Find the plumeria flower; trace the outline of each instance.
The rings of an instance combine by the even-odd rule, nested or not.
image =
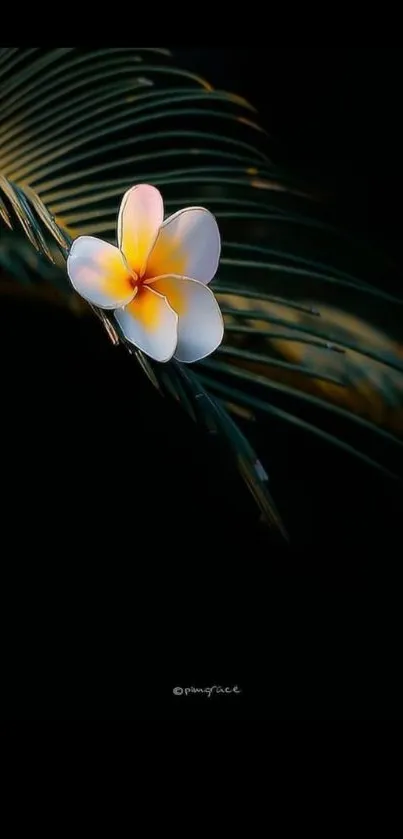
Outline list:
[[[164,212],[162,196],[156,188],[150,185],[138,185],[128,190],[123,197],[119,212],[117,233],[118,247],[92,236],[80,236],[72,243],[67,262],[67,271],[73,286],[82,297],[100,308],[114,310],[115,317],[125,337],[138,348],[155,360],[166,362],[173,357],[182,362],[195,362],[212,353],[222,341],[224,329],[222,315],[214,295],[207,285],[215,275],[219,261],[221,245],[217,222],[209,211],[200,207],[192,207],[181,210],[163,221]]]

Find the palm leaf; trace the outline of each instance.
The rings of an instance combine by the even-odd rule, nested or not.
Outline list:
[[[300,424],[308,435],[317,435],[384,472],[400,473],[403,375],[401,325],[401,299],[393,291],[393,275],[382,256],[337,225],[330,210],[302,184],[274,166],[269,157],[269,143],[250,104],[230,92],[215,90],[208,82],[185,69],[177,69],[168,50],[112,48],[81,52],[76,49],[0,51],[2,122],[0,130],[0,169],[3,173],[0,214],[45,254],[44,241],[55,259],[52,240],[65,254],[72,236],[82,233],[114,238],[118,200],[124,190],[135,182],[152,182],[163,192],[167,213],[187,204],[205,204],[216,214],[223,237],[222,261],[215,286],[226,320],[226,340],[219,353],[190,372],[188,382],[170,365],[163,371],[136,354],[153,382],[174,394],[200,422],[200,401],[194,396],[193,377],[198,373],[196,393],[205,380],[230,410],[268,424],[274,411],[287,424]],[[208,428],[213,420],[230,440],[229,427],[218,420],[223,407],[215,401],[216,411],[206,410],[204,420]],[[56,265],[57,284],[70,293],[63,271]],[[97,312],[110,332],[112,326],[103,313]],[[249,466],[252,484],[260,471]],[[8,267],[11,272],[12,248],[8,248]],[[230,449],[237,451],[236,434]]]
[[[10,274],[23,281],[53,282],[66,300],[73,295],[66,278],[64,261],[74,234],[89,229],[93,216],[97,217],[104,198],[111,199],[108,208],[110,221],[116,217],[116,197],[139,175],[128,174],[131,160],[118,164],[119,178],[99,181],[100,172],[96,166],[91,173],[80,170],[78,192],[75,184],[78,164],[84,156],[75,154],[76,149],[89,144],[83,159],[101,157],[116,145],[116,136],[125,144],[122,133],[145,122],[189,114],[209,87],[192,74],[165,65],[153,64],[136,71],[144,52],[166,57],[165,50],[123,50],[101,51],[80,55],[73,50],[61,49],[38,56],[35,50],[1,56],[0,69],[3,114],[0,189],[0,215],[5,225],[13,230],[12,236],[4,229],[0,250],[0,265]],[[209,433],[219,434],[226,443],[259,507],[266,522],[286,539],[286,532],[267,488],[267,476],[247,440],[219,404],[208,395],[195,374],[174,363],[165,366],[155,365],[121,338],[156,388],[173,395],[196,421],[205,426]],[[137,108],[131,102],[133,91],[153,86],[154,82],[143,76],[143,70],[165,81],[160,89],[139,96]],[[84,207],[87,225],[60,214],[62,204],[67,209],[70,198],[75,208]],[[119,341],[114,325],[103,311],[91,306],[102,322],[113,342]],[[213,94],[214,102],[227,105],[235,98],[225,94]],[[167,148],[168,156],[183,160],[183,153]],[[203,120],[217,115],[209,109],[204,109]],[[53,180],[40,190],[39,183],[51,175]],[[221,111],[218,118],[233,120],[233,115]],[[150,156],[159,165],[162,152]],[[44,270],[44,255],[50,261],[49,270]],[[248,149],[248,144],[236,142],[234,147]],[[54,201],[48,187],[58,190]],[[201,133],[195,130],[188,135],[193,138]],[[63,171],[73,167],[73,172],[66,176]],[[98,208],[91,214],[92,202]],[[138,116],[151,110],[150,116]],[[111,90],[105,90],[105,79]]]

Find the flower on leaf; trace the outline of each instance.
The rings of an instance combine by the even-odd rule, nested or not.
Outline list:
[[[67,261],[67,269],[72,285],[81,296],[91,303],[103,309],[115,310],[114,315],[126,339],[153,359],[166,363],[173,355],[177,360],[190,363],[208,356],[221,344],[224,329],[222,315],[214,295],[207,285],[215,275],[219,263],[221,244],[217,222],[209,211],[200,207],[185,208],[163,220],[164,212],[162,196],[156,187],[144,184],[135,186],[128,190],[123,197],[119,212],[117,233],[118,247],[92,236],[79,236],[72,244]]]

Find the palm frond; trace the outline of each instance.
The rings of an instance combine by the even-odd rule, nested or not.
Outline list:
[[[185,69],[177,69],[167,49],[116,48],[83,51],[67,48],[44,51],[34,50],[0,50],[0,93],[3,120],[0,129],[1,219],[25,235],[36,248],[55,257],[52,242],[65,254],[72,236],[85,233],[114,238],[117,202],[124,190],[135,182],[151,182],[161,189],[168,213],[188,204],[204,204],[217,216],[223,239],[222,259],[215,289],[226,319],[226,340],[219,353],[191,371],[189,382],[176,370],[158,370],[143,357],[136,356],[153,382],[174,395],[200,422],[200,399],[195,403],[191,381],[207,382],[234,413],[252,416],[257,410],[262,423],[269,424],[274,411],[287,423],[299,423],[309,435],[318,433],[331,445],[345,448],[377,469],[394,473],[400,470],[403,376],[401,298],[395,293],[392,274],[381,254],[335,222],[334,214],[306,187],[272,164],[268,141],[249,102],[227,91],[215,90],[209,82]],[[229,437],[229,425],[219,421],[221,403],[215,402],[216,410],[206,412]],[[64,281],[58,265],[54,266],[58,284]],[[108,319],[98,312],[108,330],[113,328]]]
[[[288,535],[267,486],[268,477],[249,443],[222,407],[206,391],[192,372],[183,370],[181,365],[175,362],[165,365],[155,365],[139,351],[134,349],[123,336],[119,337],[111,320],[101,309],[91,305],[93,311],[101,321],[111,341],[115,344],[121,341],[135,358],[151,382],[162,394],[167,393],[177,399],[192,419],[202,425],[210,433],[219,434],[227,445],[230,454],[235,460],[241,476],[252,494],[260,510],[263,521],[287,541]],[[4,267],[9,274],[16,270],[18,279],[30,283],[36,269],[43,280],[49,280],[49,273],[43,270],[43,257],[50,259],[50,279],[63,290],[61,294],[73,296],[59,259],[53,255],[56,244],[63,257],[67,255],[71,240],[69,236],[56,222],[43,203],[31,188],[22,189],[9,181],[4,176],[0,176],[0,190],[4,196],[2,216],[9,228],[19,224],[27,239],[20,241],[21,248],[15,253],[16,240],[14,235],[3,236],[0,245],[0,267]],[[32,270],[27,272],[28,264]],[[52,237],[52,244],[47,242]]]

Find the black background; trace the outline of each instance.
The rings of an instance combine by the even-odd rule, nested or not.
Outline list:
[[[346,222],[376,238],[394,251],[400,239],[399,201],[401,193],[401,144],[402,134],[399,110],[399,80],[401,73],[401,49],[393,47],[345,47],[257,48],[218,48],[189,50],[174,48],[177,55],[188,65],[214,80],[216,85],[243,95],[258,109],[260,122],[269,134],[270,149],[274,160],[307,177],[338,204]]]
[[[3,488],[5,495],[3,539],[13,547],[7,552],[5,594],[5,720],[135,720],[139,718],[400,719],[401,582],[400,497],[391,487],[328,452],[315,467],[323,483],[322,502],[332,528],[318,519],[317,531],[287,550],[274,545],[257,524],[254,508],[219,448],[199,434],[176,406],[162,402],[125,353],[108,347],[98,324],[78,326],[62,313],[51,321],[43,309],[10,301],[2,308],[2,357],[10,360],[3,378]],[[345,224],[378,241],[400,270],[400,196],[401,180],[398,78],[402,75],[398,49],[175,49],[180,60],[220,85],[247,96],[257,107],[270,136],[274,159],[307,177],[332,197]],[[280,496],[286,498],[288,481],[300,481],[301,492],[311,492],[308,477],[298,471],[298,439],[289,438],[289,460],[283,463]],[[240,686],[238,697],[173,697],[172,687],[206,686]],[[17,347],[12,334],[17,318],[22,339]],[[118,478],[123,471],[129,488]]]

